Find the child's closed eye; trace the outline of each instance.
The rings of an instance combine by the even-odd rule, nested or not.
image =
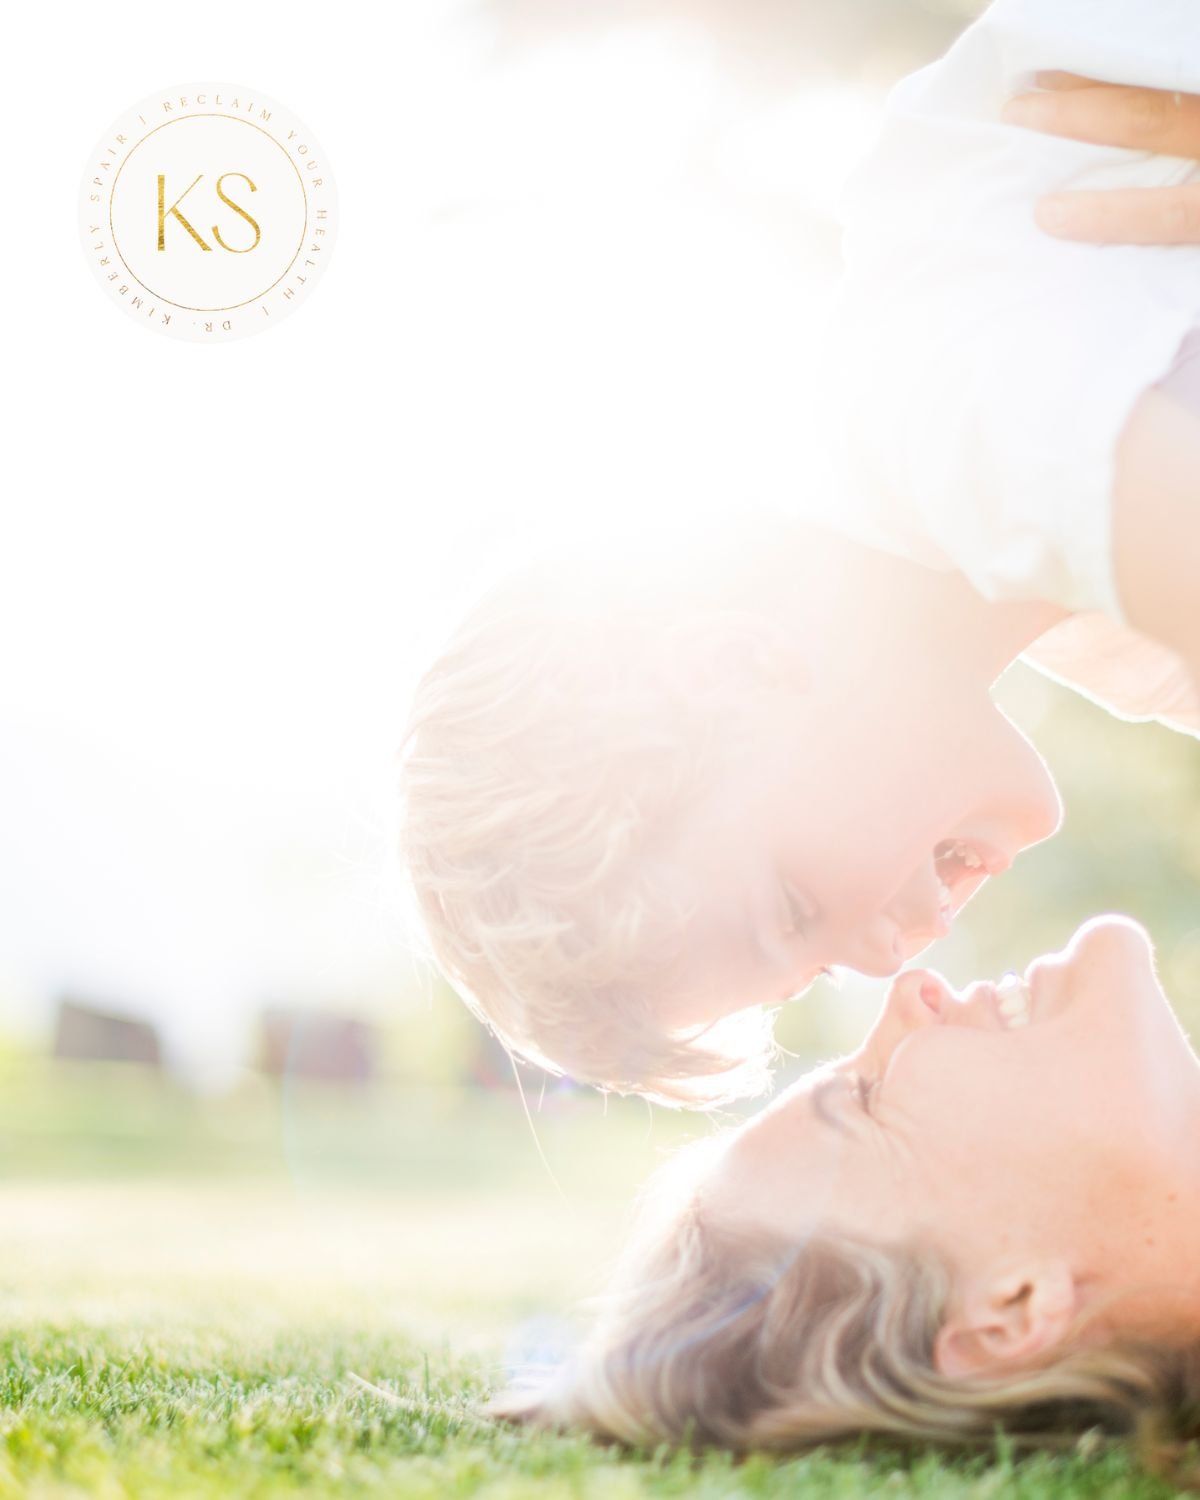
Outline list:
[[[780,879],[780,931],[785,936],[804,936],[815,923],[817,911],[813,902],[786,879]]]

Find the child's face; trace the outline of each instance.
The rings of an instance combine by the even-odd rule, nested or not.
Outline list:
[[[695,908],[686,953],[676,980],[660,1000],[661,1014],[671,1026],[703,1023],[747,1006],[778,1003],[799,993],[826,967],[843,966],[871,976],[889,976],[948,929],[955,915],[989,875],[1005,870],[1020,851],[1056,831],[1061,812],[1053,781],[1035,750],[992,702],[986,690],[941,683],[933,673],[927,682],[873,688],[869,700],[817,690],[776,698],[733,766],[693,815],[669,854],[672,877]]]

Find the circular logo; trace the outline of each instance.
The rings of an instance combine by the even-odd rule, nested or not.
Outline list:
[[[257,90],[207,82],[163,90],[132,107],[115,121],[90,157],[81,192],[80,225],[85,251],[102,288],[129,316],[166,335],[203,342],[222,342],[274,327],[312,293],[332,253],[337,224],[336,192],[329,163],[310,130],[293,114]]]

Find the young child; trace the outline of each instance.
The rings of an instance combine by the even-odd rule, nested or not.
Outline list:
[[[882,137],[845,196],[846,272],[829,342],[841,505],[882,544],[930,565],[957,567],[987,598],[1050,598],[1069,608],[1123,620],[1112,547],[1118,442],[1140,398],[1170,372],[1200,318],[1200,247],[1087,246],[1050,238],[1034,219],[1038,196],[1063,189],[1150,188],[1200,179],[1200,163],[1052,137],[1005,122],[1006,105],[1044,80],[1069,84],[1062,71],[1169,91],[1200,91],[1200,16],[1187,0],[998,0],[942,61],[900,84],[891,98]],[[1077,620],[1068,635],[1086,657],[1087,633]],[[1070,667],[1054,643],[1046,643],[1060,672]]]
[[[762,1086],[769,1057],[768,1007],[798,992],[831,964],[885,976],[939,935],[980,883],[1057,826],[1058,802],[1043,764],[989,700],[990,682],[1036,642],[1043,662],[1121,711],[1200,728],[1193,670],[1200,665],[1200,619],[1191,604],[1200,528],[1188,505],[1200,484],[1200,415],[1184,341],[1200,320],[1200,250],[1100,249],[1056,242],[1034,225],[1033,200],[1050,187],[1177,181],[1196,166],[1040,136],[1000,119],[1006,101],[1050,67],[1161,87],[1200,87],[1200,52],[1191,4],[1143,0],[1001,0],[943,61],[897,91],[882,141],[850,197],[847,279],[834,323],[832,386],[841,488],[797,503],[799,522],[756,529],[739,520],[709,546],[677,543],[659,556],[559,559],[500,586],[475,610],[420,685],[404,757],[405,855],[432,950],[466,1001],[516,1053],[584,1080],[674,1103],[709,1104]]]

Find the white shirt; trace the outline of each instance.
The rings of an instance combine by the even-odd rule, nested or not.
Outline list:
[[[1177,657],[1132,632],[1123,622],[1112,569],[1111,509],[1117,441],[1139,397],[1171,374],[1189,331],[1200,324],[1200,247],[1093,247],[1055,240],[1037,229],[1032,208],[1040,193],[1070,188],[1156,187],[1200,179],[1200,163],[1058,139],[999,122],[1005,101],[1035,86],[1035,73],[1055,68],[1104,80],[1200,94],[1200,0],[998,0],[941,61],[904,81],[892,94],[880,140],[850,184],[844,207],[846,272],[829,328],[828,363],[836,524],[862,539],[935,567],[959,569],[988,599],[1047,599],[1078,613],[1028,653],[1035,663],[1129,717],[1159,717],[1200,732],[1200,699]]]

